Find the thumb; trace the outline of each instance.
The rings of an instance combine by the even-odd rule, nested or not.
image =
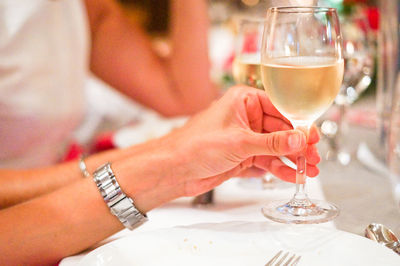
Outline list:
[[[249,135],[247,149],[248,147],[249,156],[264,155],[268,155],[281,156],[285,155],[299,152],[305,148],[306,144],[306,136],[302,131],[298,130],[288,130],[286,131],[280,131],[269,133],[257,133],[253,132]]]

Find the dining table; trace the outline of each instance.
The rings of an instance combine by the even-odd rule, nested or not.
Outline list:
[[[261,209],[267,202],[277,199],[290,199],[295,190],[295,185],[278,181],[276,186],[263,188],[260,180],[252,179],[246,182],[241,178],[233,178],[214,189],[213,204],[194,206],[192,197],[177,199],[147,213],[149,221],[132,231],[125,229],[113,235],[81,253],[61,259],[59,265],[63,266],[76,265],[85,265],[91,259],[96,258],[94,265],[119,265],[107,262],[107,258],[99,255],[107,253],[106,246],[115,243],[114,248],[120,243],[132,241],[146,237],[151,237],[152,232],[158,232],[156,236],[177,237],[190,228],[210,229],[203,236],[207,236],[216,228],[233,228],[224,238],[229,237],[253,227],[260,231],[254,239],[255,244],[264,232],[264,240],[272,234],[265,233],[270,231],[274,228],[299,231],[312,228],[316,231],[321,230],[327,230],[331,232],[344,232],[346,237],[353,236],[362,243],[369,241],[374,247],[379,245],[364,237],[364,230],[371,223],[381,223],[392,229],[396,234],[400,235],[400,210],[399,205],[392,193],[393,186],[386,172],[375,168],[361,154],[365,152],[365,146],[373,155],[375,150],[381,149],[379,144],[376,129],[362,125],[351,124],[347,135],[349,148],[352,152],[352,160],[348,165],[344,166],[335,161],[324,160],[319,164],[320,172],[319,177],[307,179],[307,193],[313,199],[324,199],[337,205],[340,209],[340,215],[331,222],[315,225],[283,225],[269,220],[262,215]],[[141,141],[145,141],[146,136],[157,137],[157,134],[165,134],[169,129],[183,124],[185,119],[166,120],[152,114],[142,126],[128,126],[115,134],[114,139],[117,147],[129,146]],[[327,141],[323,137],[318,145],[322,158],[329,148]],[[368,109],[373,102],[368,100],[360,104],[356,104],[354,108],[362,110]],[[158,127],[162,128],[161,133],[151,134]],[[340,265],[354,265],[350,259],[348,264]],[[163,265],[170,265],[167,259]],[[246,265],[258,265],[250,262]],[[171,258],[172,253],[164,258]],[[352,247],[356,252],[358,247]],[[208,262],[216,257],[210,257]],[[360,152],[360,145],[364,150]],[[339,265],[326,263],[325,265]],[[133,263],[130,265],[143,265]],[[219,265],[211,263],[207,265]],[[400,266],[400,256],[398,261]],[[231,247],[226,249],[235,249]]]

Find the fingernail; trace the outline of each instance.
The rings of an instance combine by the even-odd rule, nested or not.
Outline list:
[[[288,139],[288,143],[289,147],[293,149],[297,149],[301,147],[302,142],[301,137],[299,133],[294,133],[290,135]]]

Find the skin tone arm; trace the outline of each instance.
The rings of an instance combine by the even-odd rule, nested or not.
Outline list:
[[[123,150],[124,156],[116,156],[112,161],[112,168],[124,192],[133,199],[139,210],[146,212],[178,197],[185,196],[194,196],[209,190],[247,168],[254,166],[276,173],[288,173],[287,179],[293,182],[295,173],[293,169],[277,163],[278,156],[297,153],[307,147],[306,138],[301,131],[292,130],[290,126],[271,105],[263,92],[243,87],[239,87],[229,91],[225,96],[206,110],[195,116],[183,127],[174,131],[165,137]],[[0,211],[0,265],[52,264],[64,257],[83,250],[123,228],[117,219],[110,212],[91,178],[83,179],[75,169],[77,165],[66,165],[60,168],[51,170],[59,176],[69,173],[76,181],[55,191]],[[99,155],[86,159],[91,172],[107,160]],[[309,176],[317,175],[318,169],[314,166],[309,167]],[[262,125],[262,131],[277,131],[273,133],[259,133],[253,128]],[[311,161],[319,160],[318,153],[310,157]],[[31,170],[30,176],[39,174],[38,170]],[[1,174],[8,172],[4,169]]]
[[[82,175],[78,167],[78,163],[75,161],[49,167],[31,170],[12,170],[0,169],[0,209],[5,208],[50,192],[82,179]],[[131,148],[114,150],[92,155],[86,162],[90,174],[102,163],[107,161],[112,162],[125,158],[135,156],[135,154],[147,149],[147,144],[143,144]],[[271,171],[276,176],[288,182],[295,182],[295,172],[285,167],[279,159],[273,156],[260,157],[254,162],[269,163],[269,167],[254,167],[243,170],[239,175],[242,176],[247,173],[251,176],[260,171],[254,171],[254,169],[261,169],[267,171]],[[308,164],[307,169],[307,173],[309,177],[314,177],[318,175],[318,169],[316,166],[320,160],[317,149],[315,145],[319,140],[319,135],[316,128],[312,127],[310,132],[306,154]],[[281,118],[276,120],[273,116],[266,116],[264,124],[259,121],[252,121],[252,131],[268,133],[281,130],[290,130],[292,127],[284,118],[277,114]],[[294,162],[296,161],[296,155],[288,155],[287,157]],[[280,123],[282,118],[286,123]]]
[[[195,113],[209,105],[217,97],[217,90],[211,84],[209,77],[209,67],[207,43],[208,26],[207,7],[207,0],[171,0],[171,33],[172,53],[168,59],[160,59],[151,48],[151,43],[144,33],[138,26],[128,22],[115,2],[111,0],[85,0],[88,12],[92,38],[91,57],[91,70],[99,77],[123,93],[143,104],[167,116]]]
[[[77,160],[45,168],[24,170],[0,169],[0,209],[6,208],[50,192],[82,179],[82,174],[79,169]],[[102,163],[107,161],[112,162],[135,155],[138,151],[146,149],[147,144],[138,145],[133,148],[113,150],[93,155],[85,161],[89,172],[91,173]],[[271,169],[274,170],[274,175],[288,182],[294,182],[295,178],[293,172],[286,168],[279,168],[283,165],[280,160],[273,156],[264,156],[257,160],[265,160],[273,164],[269,168],[253,167],[244,170],[237,175],[240,176],[248,176],[253,177],[262,174]],[[315,145],[319,140],[319,136],[315,127],[313,127],[308,140],[307,155],[307,163],[308,161],[307,171],[309,177],[314,177],[318,175],[318,170],[316,167],[320,160],[317,149]],[[295,163],[296,155],[288,155],[287,157]],[[269,125],[269,129],[284,130],[281,128],[275,128],[277,125]],[[292,129],[289,125],[286,129]]]
[[[79,169],[77,161],[75,161],[43,168],[24,170],[0,169],[0,209],[5,208],[55,190],[78,180],[82,179],[82,174]],[[93,172],[95,170],[95,166],[91,167],[91,161],[96,157],[95,161],[105,162],[108,161],[112,162],[118,159],[130,156],[132,152],[130,149],[123,149],[119,150],[114,150],[101,153],[92,156],[87,165],[89,172]]]

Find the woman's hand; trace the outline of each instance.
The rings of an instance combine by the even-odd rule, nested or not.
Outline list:
[[[306,151],[306,155],[308,162],[307,174],[311,177],[316,176],[319,172],[316,166],[320,159],[314,144],[320,139],[314,127],[307,139],[302,131],[293,129],[289,121],[282,116],[274,107],[266,96],[265,92],[244,86],[236,86],[228,91],[225,95],[206,110],[193,117],[185,126],[173,132],[157,141],[157,153],[168,154],[168,160],[169,168],[163,171],[164,178],[157,181],[157,186],[174,190],[175,196],[193,196],[207,191],[231,177],[253,166],[270,172],[282,179],[291,182],[295,182],[295,171],[281,162],[278,156],[285,156],[294,161],[297,153]],[[154,166],[162,168],[162,164]]]

